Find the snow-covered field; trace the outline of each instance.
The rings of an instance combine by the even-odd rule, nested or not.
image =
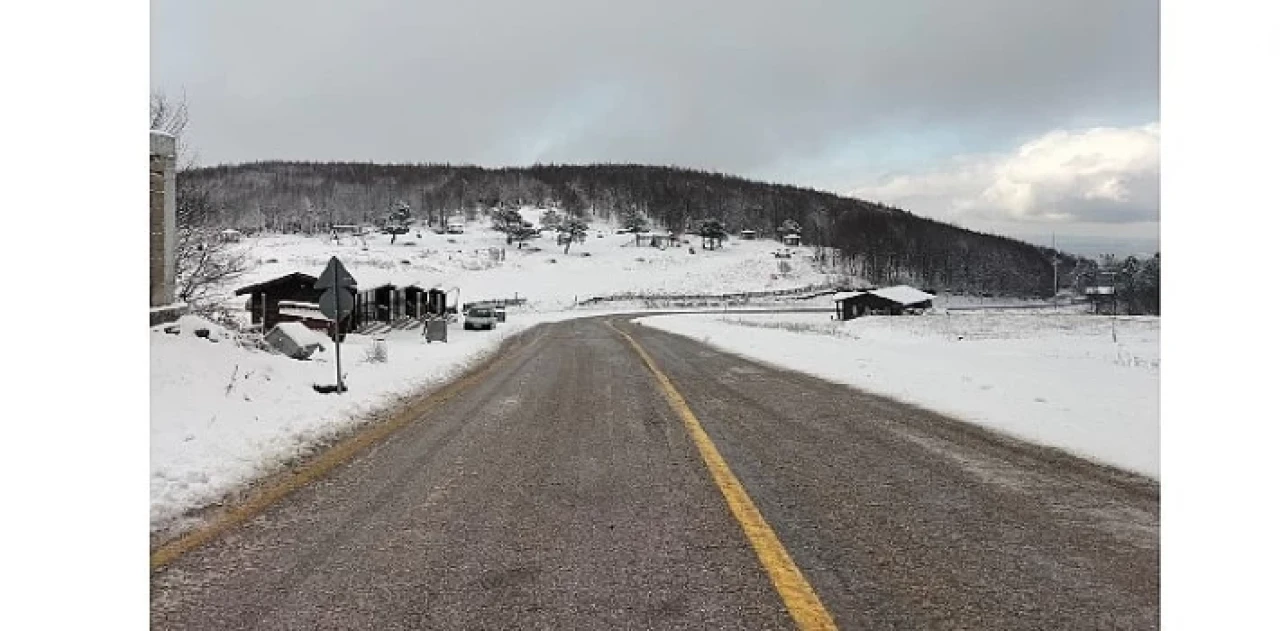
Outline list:
[[[388,332],[385,340],[389,362],[368,362],[372,338],[352,334],[342,348],[342,365],[350,391],[341,395],[315,393],[313,384],[334,384],[333,346],[304,362],[237,344],[233,335],[192,315],[180,322],[182,333],[175,335],[154,327],[151,336],[151,529],[184,526],[184,515],[210,503],[354,427],[411,393],[440,385],[496,350],[502,340],[537,323],[636,308],[634,304],[604,304],[569,312],[576,299],[626,292],[681,293],[722,293],[808,286],[829,280],[797,252],[783,272],[773,254],[778,242],[729,240],[720,251],[636,247],[632,235],[615,235],[611,226],[595,225],[584,243],[573,244],[567,257],[550,236],[532,241],[520,251],[483,223],[472,223],[464,234],[450,235],[413,231],[391,243],[389,235],[375,234],[361,240],[347,235],[338,244],[322,236],[270,235],[245,239],[242,244],[254,266],[249,275],[226,289],[226,305],[246,323],[245,298],[231,295],[235,288],[297,271],[319,276],[330,256],[338,256],[363,288],[387,282],[459,289],[461,301],[520,296],[528,299],[526,306],[509,308],[508,321],[493,331],[464,331],[459,323],[451,326],[448,342],[427,344],[416,330]],[[193,335],[197,327],[210,328],[210,340]],[[540,211],[529,208],[524,215],[535,223]]]
[[[1051,446],[1158,479],[1159,475],[1159,317],[1111,318],[1045,310],[1019,311],[968,311],[897,317],[865,317],[845,322],[833,321],[828,314],[677,315],[640,318],[643,325],[685,335],[742,355],[913,403],[1034,442]]]

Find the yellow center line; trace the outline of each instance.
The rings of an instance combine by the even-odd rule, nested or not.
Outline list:
[[[683,397],[644,349],[629,335],[605,320],[605,324],[625,338],[655,376],[672,409],[679,415],[734,516],[737,520],[797,626],[801,631],[836,629],[834,621],[811,586],[730,468],[687,404]]]

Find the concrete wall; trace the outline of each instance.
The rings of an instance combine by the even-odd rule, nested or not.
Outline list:
[[[160,132],[152,131],[150,135],[150,307],[168,306],[175,302],[175,255],[176,225],[175,140],[173,136]]]

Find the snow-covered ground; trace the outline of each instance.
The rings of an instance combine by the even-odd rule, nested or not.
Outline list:
[[[773,252],[784,248],[776,241],[727,239],[722,250],[702,250],[697,236],[687,237],[689,244],[663,249],[635,245],[635,235],[615,233],[616,227],[603,223],[592,224],[584,243],[574,243],[566,255],[551,231],[521,247],[506,244],[504,235],[491,229],[486,221],[468,223],[464,234],[438,234],[423,227],[397,237],[393,245],[388,235],[374,234],[362,239],[347,235],[337,243],[321,236],[270,235],[245,239],[256,267],[242,286],[296,271],[318,275],[331,256],[338,256],[362,286],[370,287],[387,282],[399,285],[416,283],[424,287],[460,288],[462,302],[494,298],[527,297],[538,310],[561,310],[590,297],[632,292],[671,294],[692,293],[721,293],[802,287],[832,281],[832,277],[817,270],[807,258],[808,248],[792,248],[792,259],[775,259]],[[542,210],[530,208],[521,211],[525,219],[537,225]]]
[[[637,308],[635,304],[602,304],[569,312],[576,299],[622,293],[721,293],[802,287],[830,280],[805,259],[801,248],[782,270],[772,252],[781,248],[777,242],[729,240],[723,250],[689,252],[688,246],[663,250],[635,246],[632,235],[617,235],[609,225],[594,225],[585,243],[574,243],[567,257],[550,236],[531,241],[523,250],[505,244],[504,237],[480,222],[469,224],[464,235],[442,235],[424,230],[399,236],[392,245],[388,235],[346,236],[338,244],[323,236],[269,235],[243,240],[254,269],[225,292],[225,304],[246,324],[245,297],[233,297],[233,289],[296,271],[318,276],[331,256],[338,256],[363,288],[386,282],[459,288],[461,301],[520,296],[528,299],[528,305],[508,309],[508,321],[493,331],[464,331],[459,323],[451,326],[448,343],[426,343],[416,329],[386,334],[387,363],[367,361],[373,338],[352,334],[342,346],[342,365],[350,391],[341,395],[316,393],[311,386],[335,382],[333,346],[303,362],[235,343],[235,336],[194,316],[185,317],[176,336],[156,326],[151,332],[151,529],[182,527],[185,514],[208,504],[371,418],[374,413],[421,389],[438,386],[496,350],[503,340],[537,323]],[[210,328],[210,340],[195,336],[195,328]],[[541,210],[525,209],[525,217],[536,222]]]
[[[1155,478],[1159,477],[1159,318],[1147,317],[1105,317],[1042,310],[1034,311],[968,311],[897,317],[865,317],[845,322],[833,321],[829,314],[674,315],[640,318],[640,324],[692,337],[731,352],[913,403],[1034,442],[1051,446]]]

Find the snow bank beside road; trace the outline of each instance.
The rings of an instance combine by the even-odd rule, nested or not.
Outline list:
[[[493,331],[463,331],[460,324],[450,326],[449,342],[427,344],[416,330],[392,332],[386,335],[387,363],[369,361],[373,338],[352,334],[342,345],[342,366],[349,392],[342,394],[318,394],[312,384],[333,384],[336,376],[332,343],[307,362],[237,345],[212,324],[214,342],[193,335],[198,317],[183,321],[181,335],[166,334],[161,326],[153,329],[150,348],[151,427],[151,530],[173,525],[184,513],[219,500],[222,496],[368,419],[371,412],[394,404],[396,399],[428,386],[441,384],[496,350],[505,339],[539,322],[564,317],[551,314],[516,315]]]
[[[1159,318],[1120,318],[1114,322],[1106,317],[1079,315],[974,313],[909,317],[868,317],[845,322],[833,321],[826,314],[795,314],[711,316],[690,315],[656,316],[638,319],[640,324],[697,339],[734,353],[930,408],[995,430],[1157,478],[1159,474]]]

